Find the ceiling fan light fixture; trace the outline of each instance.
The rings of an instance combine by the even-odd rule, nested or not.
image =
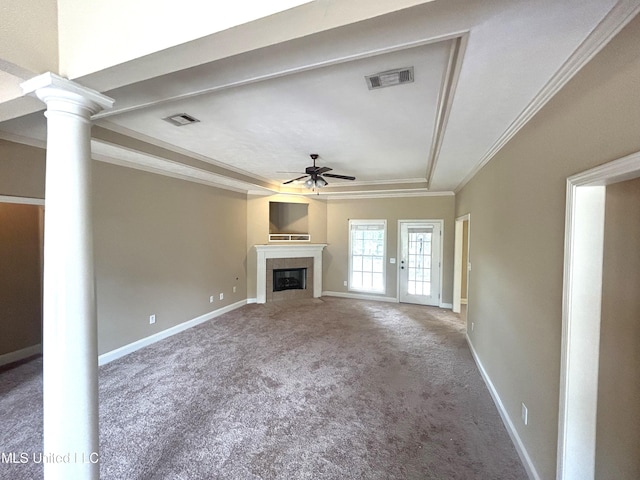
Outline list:
[[[326,186],[327,184],[326,180],[323,179],[325,178],[319,177],[318,177],[315,182],[315,186],[318,188],[320,188]]]
[[[314,180],[310,178],[309,178],[304,182],[304,186],[309,189],[314,188]]]

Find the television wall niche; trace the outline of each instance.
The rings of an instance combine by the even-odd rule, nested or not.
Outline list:
[[[309,234],[308,209],[308,204],[303,203],[269,202],[269,234]]]

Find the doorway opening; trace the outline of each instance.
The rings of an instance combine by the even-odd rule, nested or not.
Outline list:
[[[599,391],[600,340],[603,298],[603,268],[605,257],[605,203],[607,186],[640,177],[640,152],[631,155],[573,176],[567,179],[567,205],[566,209],[561,362],[557,473],[557,479],[594,479],[596,470],[596,441],[598,412],[597,408]]]
[[[466,322],[468,309],[468,301],[469,281],[471,266],[470,258],[469,254],[470,250],[470,214],[467,214],[455,219],[454,272],[453,299],[453,312],[460,314],[461,318]]]
[[[44,200],[0,195],[0,266],[0,303],[3,307],[3,334],[0,340],[0,366],[15,364],[42,352],[42,285],[43,263]]]

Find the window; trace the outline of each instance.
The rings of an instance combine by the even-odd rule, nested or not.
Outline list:
[[[385,256],[386,234],[386,220],[349,220],[349,289],[374,293],[385,293]]]

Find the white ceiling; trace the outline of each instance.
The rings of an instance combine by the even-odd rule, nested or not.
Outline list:
[[[494,0],[442,0],[164,75],[104,92],[116,100],[114,110],[96,115],[93,148],[98,159],[229,188],[257,193],[294,190],[281,187],[282,181],[295,177],[310,164],[309,153],[320,153],[319,164],[332,167],[335,173],[357,176],[356,182],[331,179],[323,194],[410,194],[458,190],[625,23],[638,6],[612,0]],[[44,125],[41,113],[0,123],[0,135],[13,139],[29,137],[44,139]],[[415,67],[415,83],[368,91],[364,75],[408,66]],[[178,128],[162,120],[166,116],[185,112],[199,119],[199,123]]]

